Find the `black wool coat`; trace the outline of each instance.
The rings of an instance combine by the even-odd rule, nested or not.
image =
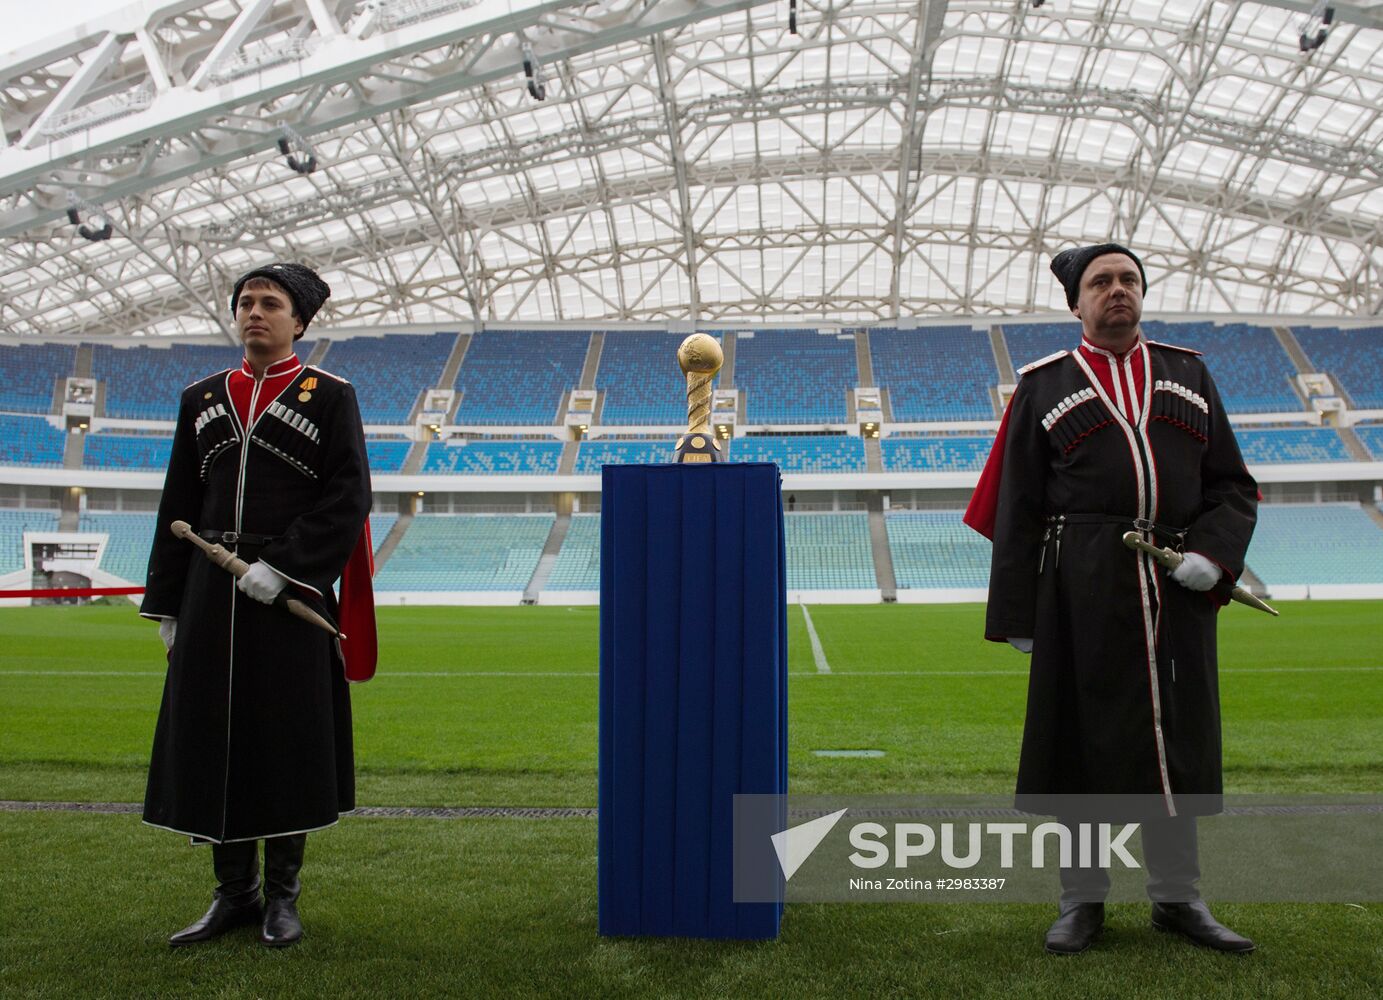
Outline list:
[[[1070,812],[1052,805],[1061,795],[1146,795],[1162,815],[1217,811],[1222,790],[1221,735],[1216,639],[1216,614],[1240,572],[1256,519],[1257,485],[1246,469],[1212,377],[1196,352],[1145,342],[1140,345],[1146,377],[1136,421],[1126,419],[1081,357],[1067,351],[1026,368],[1010,405],[999,487],[986,627],[988,638],[1032,637],[1034,641],[1017,787],[1019,806],[1037,812]],[[1193,592],[1172,581],[1166,571],[1121,543],[1124,532],[1141,529],[1146,539],[1207,556],[1229,573],[1212,593]]]
[[[229,371],[199,381],[184,390],[162,499],[141,614],[153,618],[177,617],[178,626],[155,732],[144,810],[144,822],[217,843],[305,832],[333,824],[341,813],[355,808],[350,700],[337,644],[329,635],[276,607],[262,604],[237,591],[234,578],[168,529],[173,520],[185,520],[196,530],[239,531],[273,538],[266,545],[240,545],[237,554],[247,562],[262,560],[293,582],[288,590],[336,616],[333,588],[359,538],[372,501],[362,425],[352,385],[320,369],[303,366],[250,427],[243,427],[229,396]]]

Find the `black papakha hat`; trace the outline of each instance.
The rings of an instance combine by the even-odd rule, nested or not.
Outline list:
[[[1139,257],[1126,247],[1110,242],[1087,247],[1070,248],[1059,253],[1051,260],[1050,269],[1064,287],[1069,308],[1074,309],[1078,299],[1081,276],[1090,263],[1097,257],[1113,253],[1123,254],[1134,261],[1142,278],[1143,292],[1146,293],[1148,285],[1145,271]]]
[[[237,280],[231,298],[231,309],[233,316],[237,309],[239,296],[246,283],[255,278],[265,278],[281,286],[292,300],[296,316],[302,323],[305,329],[331,293],[330,287],[310,268],[304,265],[290,262],[277,262],[247,272]]]

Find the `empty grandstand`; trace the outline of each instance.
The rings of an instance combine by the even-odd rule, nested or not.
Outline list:
[[[986,540],[962,523],[960,510],[944,511],[900,511],[888,513],[885,520],[893,567],[899,590],[964,589],[977,590],[988,586],[990,563],[990,545]]]
[[[607,464],[653,464],[671,461],[675,445],[675,439],[659,440],[595,439],[582,441],[579,445],[575,471],[578,475],[600,474],[600,468]]]
[[[0,344],[0,410],[33,413],[48,413],[53,405],[59,382],[73,373],[76,349],[73,345],[51,343],[17,345]]]
[[[590,333],[565,330],[485,330],[473,336],[453,386],[463,395],[455,421],[459,424],[494,425],[548,425],[556,421],[565,393],[577,386],[589,345]]]
[[[878,586],[872,554],[867,513],[862,512],[786,513],[785,526],[787,573],[787,590],[792,591],[828,590],[835,591],[872,589]]]
[[[137,435],[102,432],[84,435],[82,466],[94,469],[112,469],[164,471],[167,467],[172,448],[172,436],[147,434]]]
[[[888,392],[892,422],[925,422],[987,420],[994,416],[991,390],[999,380],[987,330],[947,326],[903,330],[885,327],[871,329],[869,339],[875,384]]]
[[[1383,327],[1376,326],[1345,328],[1334,327],[1296,326],[1293,331],[1298,342],[1318,371],[1328,372],[1346,393],[1353,406],[1362,409],[1383,409]]]
[[[134,584],[141,585],[145,582],[151,545],[156,528],[156,515],[152,513],[102,512],[89,512],[81,515],[78,531],[105,534],[109,537],[97,569]]]
[[[386,335],[382,337],[360,337],[332,342],[322,363],[325,369],[352,382],[355,387],[362,418],[366,424],[406,424],[421,392],[437,386],[445,364],[456,343],[455,332],[441,332],[430,335]]]
[[[572,516],[569,528],[546,586],[549,591],[595,591],[599,589],[600,545],[600,516],[593,514],[577,514]]]
[[[866,461],[863,442],[859,436],[755,435],[740,438],[728,443],[728,459],[735,462],[770,462],[778,465],[784,473],[849,473],[866,471]]]
[[[951,436],[891,436],[880,441],[884,471],[895,472],[968,471],[982,469],[994,438],[965,435]]]
[[[685,379],[675,361],[677,347],[685,335],[662,332],[609,331],[604,336],[596,387],[604,393],[599,422],[608,425],[676,425],[685,421]]]
[[[1307,428],[1253,429],[1238,428],[1235,435],[1246,463],[1251,465],[1308,462],[1349,462],[1351,457],[1341,437],[1334,429],[1321,427]]]
[[[387,563],[377,572],[374,582],[377,591],[436,592],[523,591],[533,574],[554,519],[551,515],[486,515],[453,516],[438,514],[417,514]]]
[[[761,330],[736,335],[735,385],[747,395],[748,423],[778,425],[843,423],[847,416],[847,395],[858,383],[854,338],[827,330],[805,329]]]
[[[555,441],[514,441],[457,439],[445,442],[433,442],[428,445],[426,457],[421,472],[429,474],[528,475],[553,475],[557,473],[563,445]]]
[[[13,573],[24,568],[26,559],[23,547],[23,536],[27,533],[56,531],[59,523],[58,512],[45,510],[0,508],[0,575]]]
[[[91,375],[104,386],[104,416],[120,418],[171,421],[176,420],[181,388],[216,372],[241,365],[241,352],[229,345],[175,344],[168,347],[96,345],[91,348]]]
[[[45,418],[10,414],[0,414],[0,464],[32,466],[62,466],[64,457],[65,435],[59,430],[53,428]]]
[[[1357,503],[1330,503],[1326,504],[1260,504],[1257,526],[1246,559],[1247,565],[1269,588],[1306,585],[1383,584],[1383,531]]]

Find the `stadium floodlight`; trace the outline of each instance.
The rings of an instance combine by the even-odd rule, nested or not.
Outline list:
[[[789,12],[788,29],[790,34],[795,35],[799,34],[798,29],[797,12],[798,14],[797,0],[789,0]]]
[[[101,242],[110,239],[113,234],[113,225],[109,216],[105,211],[69,192],[67,215],[69,222],[76,227],[79,235],[91,242]],[[90,226],[82,222],[81,211],[85,210],[89,220],[94,225]]]
[[[529,93],[535,100],[544,101],[547,94],[541,65],[537,60],[531,44],[526,41],[522,45],[522,60]]]
[[[1319,0],[1308,15],[1307,21],[1303,24],[1299,37],[1299,47],[1301,52],[1306,53],[1319,48],[1324,44],[1335,16],[1335,8],[1323,0]]]
[[[307,140],[284,122],[279,122],[281,136],[277,143],[279,151],[285,158],[287,165],[298,174],[305,175],[314,172],[317,166],[317,160],[314,152]],[[304,155],[302,160],[293,155],[292,149],[300,150]]]

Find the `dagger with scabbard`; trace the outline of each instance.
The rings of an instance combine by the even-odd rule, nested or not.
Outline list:
[[[1124,544],[1131,549],[1144,552],[1151,556],[1157,563],[1170,572],[1178,568],[1184,559],[1183,555],[1175,550],[1160,547],[1141,538],[1137,532],[1129,531],[1122,536]],[[1230,595],[1232,600],[1277,617],[1280,613],[1242,586],[1236,585]]]
[[[219,544],[210,543],[196,534],[187,522],[179,520],[171,523],[171,531],[177,537],[189,541],[198,547],[210,561],[239,579],[248,571],[250,565]],[[336,626],[319,614],[304,602],[280,592],[272,603],[337,638],[345,641],[346,637]]]

